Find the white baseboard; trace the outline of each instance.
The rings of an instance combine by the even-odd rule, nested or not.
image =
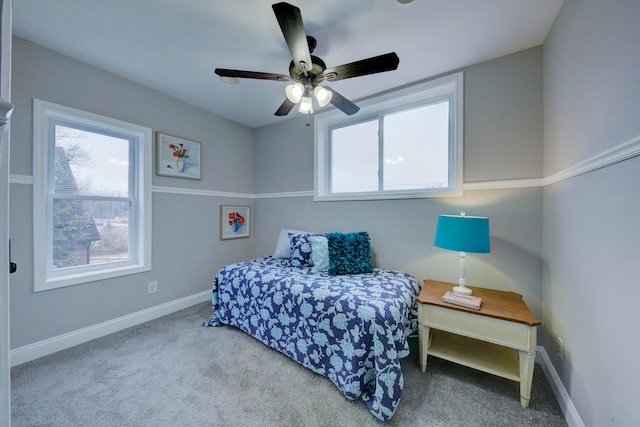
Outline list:
[[[536,350],[541,365],[548,381],[554,393],[564,415],[569,427],[586,427],[579,415],[571,399],[545,350],[543,346],[538,346]]]
[[[36,359],[119,331],[175,312],[211,299],[211,290],[203,292],[166,303],[108,321],[58,336],[11,350],[10,355],[10,363],[13,367]]]

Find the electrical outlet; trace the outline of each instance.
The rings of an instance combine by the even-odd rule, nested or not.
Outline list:
[[[557,339],[557,353],[560,359],[562,360],[564,359],[563,350],[563,341],[559,336]]]
[[[157,292],[158,282],[156,281],[150,281],[148,284],[148,293],[153,293]]]

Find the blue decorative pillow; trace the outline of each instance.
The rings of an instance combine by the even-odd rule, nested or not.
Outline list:
[[[289,233],[291,258],[290,258],[292,267],[312,267],[312,248],[309,240],[310,234],[297,234]]]
[[[311,244],[312,254],[312,272],[322,272],[327,273],[329,265],[328,243],[327,236],[322,236],[312,235],[308,237]]]
[[[276,248],[272,256],[274,258],[290,258],[290,242],[289,233],[296,234],[308,234],[312,232],[307,231],[291,229],[284,229],[284,228],[280,230],[279,237],[277,243]]]
[[[370,239],[367,232],[358,232],[354,233],[327,233],[329,261],[328,274],[333,275],[371,273],[374,271],[371,259],[370,244]]]

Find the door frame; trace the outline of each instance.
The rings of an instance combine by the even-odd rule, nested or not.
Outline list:
[[[9,219],[10,143],[10,132],[8,123],[0,132],[0,425],[11,426],[10,370],[10,318],[9,287],[10,283],[9,274]],[[12,0],[0,0],[0,99],[10,103],[11,95],[11,74]]]

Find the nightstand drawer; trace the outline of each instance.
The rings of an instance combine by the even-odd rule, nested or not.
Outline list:
[[[529,350],[531,328],[526,325],[490,317],[482,316],[472,313],[460,311],[453,309],[421,304],[419,308],[419,323],[429,327],[505,346],[525,351]]]

